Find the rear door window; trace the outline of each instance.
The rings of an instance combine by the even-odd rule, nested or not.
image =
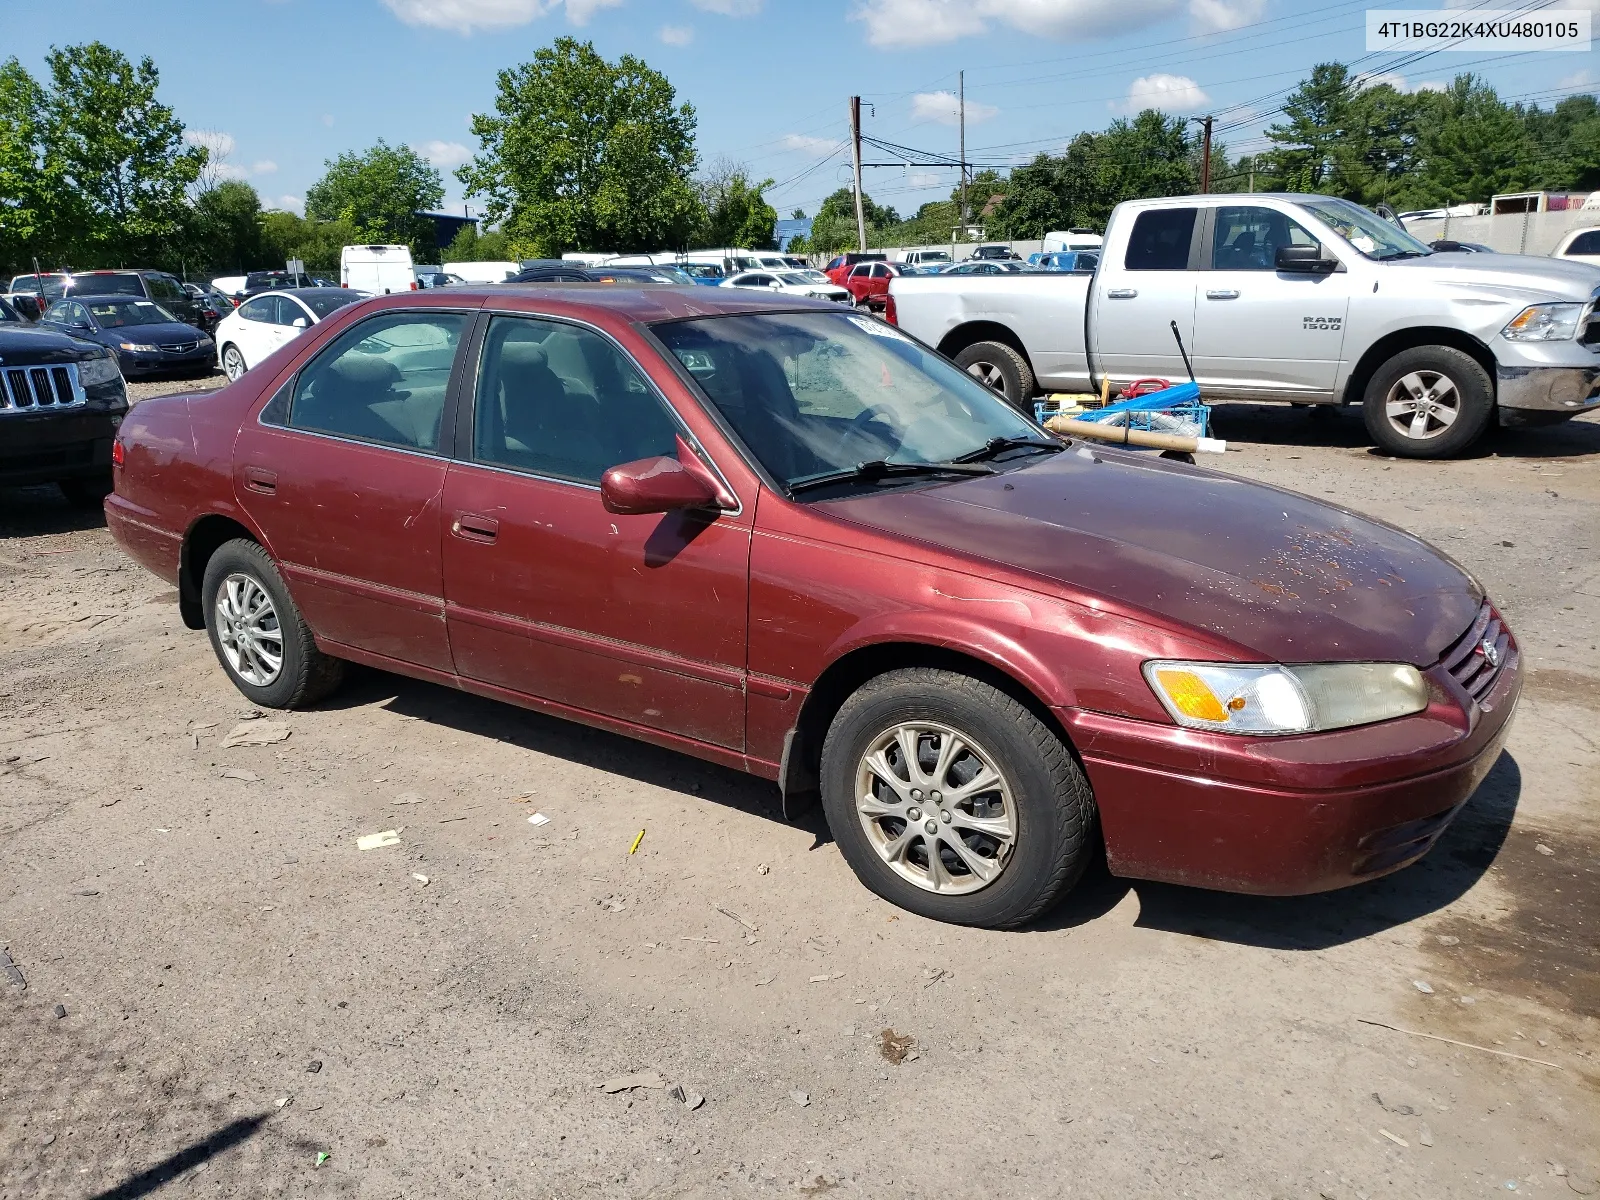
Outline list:
[[[469,319],[465,314],[400,312],[364,320],[337,338],[298,374],[288,420],[289,427],[428,452],[436,452],[447,390],[457,350]]]
[[[1567,255],[1600,255],[1600,230],[1590,230],[1582,233],[1575,237],[1564,253]]]
[[[1124,264],[1126,270],[1187,270],[1198,211],[1195,207],[1149,210],[1139,213],[1130,236]]]

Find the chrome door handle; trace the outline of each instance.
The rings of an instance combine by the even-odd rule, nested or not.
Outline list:
[[[465,540],[487,543],[493,543],[497,536],[499,524],[496,519],[476,514],[463,512],[459,514],[453,523],[451,531],[454,535]]]
[[[1128,288],[1120,288],[1118,289],[1112,289],[1107,292],[1108,299],[1129,299],[1136,298],[1138,293],[1136,289]]]
[[[1237,299],[1240,293],[1236,290],[1230,289],[1222,289],[1220,290],[1206,290],[1206,298],[1213,300],[1226,300]]]

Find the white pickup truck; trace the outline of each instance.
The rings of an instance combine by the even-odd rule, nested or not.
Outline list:
[[[1185,368],[1171,329],[1176,321],[1205,399],[1363,405],[1368,433],[1386,452],[1413,457],[1449,457],[1466,451],[1497,415],[1502,424],[1551,423],[1600,407],[1600,268],[1570,261],[1492,254],[1438,253],[1368,210],[1341,199],[1295,194],[1232,194],[1131,201],[1113,210],[1095,273],[903,276],[891,281],[887,317],[1026,408],[1037,391],[1092,393],[1108,378],[1116,390],[1139,378],[1183,379]]]

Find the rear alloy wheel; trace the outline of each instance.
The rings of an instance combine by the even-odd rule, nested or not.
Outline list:
[[[223,352],[222,365],[223,371],[230,382],[237,381],[248,369],[241,353],[236,346],[229,344]]]
[[[890,672],[866,683],[841,706],[826,735],[821,768],[823,805],[832,831],[848,863],[866,886],[894,904],[933,919],[992,928],[1016,927],[1043,912],[1077,881],[1093,852],[1094,806],[1088,783],[1067,746],[1033,712],[999,689],[967,675],[916,667]]]
[[[1399,457],[1446,458],[1465,452],[1485,430],[1494,408],[1492,384],[1484,367],[1468,354],[1450,347],[1415,347],[1395,355],[1378,370],[1369,382],[1364,399],[1364,418],[1369,433],[1380,448]]]
[[[954,357],[954,362],[1005,399],[1010,406],[1032,418],[1032,398],[1035,388],[1034,374],[1026,359],[1013,348],[1003,343],[985,341],[968,346]]]

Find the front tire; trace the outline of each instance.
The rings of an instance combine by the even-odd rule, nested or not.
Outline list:
[[[344,662],[321,653],[270,557],[258,543],[244,539],[234,539],[218,548],[207,563],[201,590],[202,610],[208,635],[218,659],[234,685],[255,704],[279,709],[305,707],[331,693],[343,679]]]
[[[1482,365],[1467,353],[1447,346],[1421,346],[1399,352],[1381,366],[1368,383],[1362,404],[1367,431],[1379,448],[1392,455],[1411,458],[1452,458],[1466,451],[1482,435],[1493,414],[1495,402],[1492,379]]]
[[[1005,399],[1009,405],[1026,416],[1033,417],[1031,403],[1035,388],[1035,377],[1027,360],[1011,346],[999,342],[985,341],[968,346],[955,356],[954,362]]]
[[[891,671],[864,684],[838,711],[825,738],[821,766],[822,801],[829,825],[844,857],[863,884],[887,901],[931,919],[990,928],[1010,928],[1026,923],[1052,906],[1081,876],[1093,853],[1095,810],[1089,782],[1063,740],[1027,708],[994,686],[965,675],[927,667]]]
[[[235,345],[230,344],[224,348],[222,359],[222,368],[229,381],[233,382],[240,378],[248,369],[244,361],[242,354]]]

